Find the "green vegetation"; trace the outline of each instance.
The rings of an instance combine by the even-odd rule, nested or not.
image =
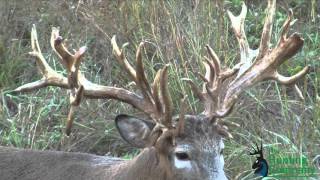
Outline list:
[[[41,77],[37,72],[35,61],[26,54],[30,51],[30,32],[32,24],[36,24],[42,52],[52,68],[64,74],[62,66],[58,62],[58,58],[49,45],[51,26],[58,26],[70,49],[77,49],[85,44],[88,48],[82,69],[88,79],[99,84],[120,86],[134,90],[134,87],[113,56],[110,39],[113,35],[117,36],[119,45],[129,42],[125,52],[129,60],[133,64],[136,48],[142,39],[148,42],[144,51],[144,62],[149,80],[153,78],[157,70],[165,64],[170,63],[170,87],[176,108],[183,94],[188,94],[189,112],[200,113],[202,108],[186,83],[180,80],[185,77],[199,81],[194,72],[204,72],[202,64],[206,44],[210,44],[226,65],[231,66],[239,60],[238,45],[232,32],[225,10],[229,9],[237,14],[241,8],[241,0],[223,1],[179,1],[144,0],[138,1],[83,1],[54,1],[1,0],[0,5],[1,18],[0,23],[0,145],[38,149],[47,149],[88,152],[100,154],[110,153],[117,156],[131,157],[138,151],[121,141],[113,126],[113,118],[120,113],[139,114],[128,105],[110,100],[86,100],[77,111],[72,136],[66,137],[63,133],[69,106],[67,92],[59,88],[51,87],[25,94],[13,94],[9,92],[22,84],[34,81]],[[306,100],[301,100],[292,88],[286,88],[274,82],[268,82],[257,85],[243,94],[228,120],[239,123],[241,128],[231,128],[234,139],[226,140],[225,167],[229,177],[243,177],[248,174],[254,157],[248,156],[248,149],[253,143],[262,141],[266,147],[281,147],[284,151],[302,153],[310,160],[320,152],[320,81],[320,60],[319,7],[316,1],[283,0],[278,2],[277,10],[273,32],[272,43],[276,44],[288,8],[293,8],[294,17],[298,19],[289,32],[299,32],[306,41],[301,52],[282,66],[280,70],[282,74],[291,75],[299,71],[307,64],[311,64],[311,71],[304,80],[298,84]],[[252,48],[258,47],[265,13],[266,2],[262,0],[260,2],[247,0],[249,10],[246,21],[246,31],[249,42]]]

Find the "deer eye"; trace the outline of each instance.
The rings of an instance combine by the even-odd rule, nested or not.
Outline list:
[[[185,161],[190,160],[190,158],[188,154],[189,153],[183,152],[178,152],[180,151],[176,152],[175,151],[175,156],[176,156],[178,160]]]

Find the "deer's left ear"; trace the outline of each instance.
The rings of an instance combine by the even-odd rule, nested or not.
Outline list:
[[[155,124],[149,121],[143,120],[135,117],[122,114],[123,115],[118,115],[115,119],[116,126],[119,132],[123,139],[135,147],[140,148],[142,148],[146,147],[148,142],[149,136]]]

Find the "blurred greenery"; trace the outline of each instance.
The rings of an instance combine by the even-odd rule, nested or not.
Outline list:
[[[120,45],[129,42],[124,51],[129,61],[134,64],[135,51],[141,40],[148,41],[143,53],[144,63],[149,81],[153,78],[157,70],[165,64],[170,63],[170,89],[176,107],[178,107],[179,100],[184,94],[188,94],[189,113],[194,114],[201,112],[202,107],[189,88],[180,78],[186,77],[198,81],[195,73],[204,71],[202,64],[206,44],[210,44],[226,66],[232,67],[239,60],[238,45],[232,32],[226,13],[228,9],[236,14],[240,12],[242,0],[203,0],[182,0],[178,1],[148,0],[132,1],[128,0],[88,1],[84,0],[62,1],[58,0],[44,1],[12,0],[0,0],[0,7],[0,51],[0,145],[27,148],[87,152],[99,154],[109,154],[130,158],[138,151],[122,141],[114,128],[113,120],[116,115],[122,113],[142,115],[128,105],[110,100],[85,100],[76,114],[72,135],[68,137],[63,134],[69,104],[66,90],[50,87],[33,92],[22,94],[13,94],[9,91],[23,84],[37,80],[42,77],[37,72],[35,61],[28,54],[30,50],[30,32],[32,24],[36,24],[42,52],[52,68],[61,73],[66,74],[49,44],[51,27],[59,27],[69,49],[77,49],[85,44],[88,48],[81,69],[88,79],[96,83],[134,89],[130,80],[120,67],[112,54],[110,39],[115,34]],[[306,100],[301,100],[291,87],[284,87],[274,82],[264,82],[245,92],[227,120],[239,123],[241,128],[231,128],[234,139],[226,140],[225,168],[229,178],[245,177],[250,169],[254,157],[250,157],[247,153],[253,142],[263,141],[266,147],[280,146],[285,150],[304,154],[311,160],[320,150],[320,100],[319,96],[320,78],[319,66],[320,48],[319,37],[320,5],[319,1],[283,0],[277,2],[277,10],[272,37],[272,47],[276,44],[279,37],[282,25],[286,18],[288,9],[293,8],[294,18],[298,19],[289,32],[299,32],[304,39],[304,46],[301,52],[281,66],[279,70],[285,75],[293,75],[307,64],[311,65],[311,72],[298,84]],[[245,28],[250,46],[255,49],[259,46],[265,13],[266,1],[246,0],[248,11]]]

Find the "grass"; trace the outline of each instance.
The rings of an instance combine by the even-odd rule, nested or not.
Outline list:
[[[50,26],[59,26],[71,50],[86,45],[88,49],[82,69],[87,78],[97,83],[135,89],[131,82],[123,72],[112,55],[110,37],[117,35],[119,45],[128,42],[125,51],[130,63],[134,64],[135,50],[141,40],[149,41],[144,50],[143,56],[149,80],[154,76],[157,70],[165,64],[170,63],[170,88],[176,108],[183,93],[188,95],[189,112],[193,114],[201,112],[202,108],[198,101],[192,94],[191,89],[180,79],[185,77],[199,81],[194,73],[204,71],[202,61],[205,54],[204,46],[209,43],[227,66],[231,66],[239,60],[238,48],[227,17],[218,7],[223,6],[211,1],[156,1],[114,1],[107,3],[89,1],[85,4],[77,4],[55,1],[43,4],[35,2],[30,4],[24,1],[20,3],[7,0],[0,2],[1,13],[8,13],[10,8],[15,12],[9,19],[0,21],[0,32],[10,32],[0,38],[0,88],[1,92],[0,127],[0,145],[39,149],[49,149],[88,152],[100,154],[110,153],[114,155],[130,158],[137,153],[137,150],[122,142],[118,134],[114,131],[113,120],[118,113],[140,114],[127,105],[109,100],[85,100],[76,115],[74,129],[71,137],[67,137],[63,134],[65,120],[69,106],[66,91],[51,87],[27,94],[13,95],[9,91],[22,84],[36,80],[41,77],[35,74],[35,62],[25,54],[30,51],[29,36],[31,25],[36,22],[42,50],[52,67],[58,71],[64,72],[49,44]],[[298,84],[305,98],[304,102],[300,100],[293,90],[271,82],[262,83],[244,93],[233,113],[227,120],[239,123],[242,127],[231,129],[234,139],[227,140],[225,153],[226,171],[230,177],[243,177],[248,174],[254,157],[247,155],[251,143],[263,141],[265,147],[277,146],[289,151],[305,154],[310,161],[319,151],[320,119],[320,101],[319,92],[320,82],[319,39],[317,10],[313,2],[285,1],[289,3],[279,3],[272,39],[273,45],[277,41],[286,13],[283,7],[289,6],[294,8],[295,18],[300,17],[290,32],[299,31],[306,40],[302,51],[280,68],[281,73],[291,75],[297,72],[306,64],[310,64],[312,69],[305,79]],[[251,47],[258,47],[266,3],[253,3],[249,7],[246,23],[247,36]],[[224,8],[236,13],[240,11],[241,1],[233,0],[223,3]],[[29,11],[35,12],[36,6],[40,11],[29,17],[25,16]],[[51,16],[59,9],[60,16]]]

